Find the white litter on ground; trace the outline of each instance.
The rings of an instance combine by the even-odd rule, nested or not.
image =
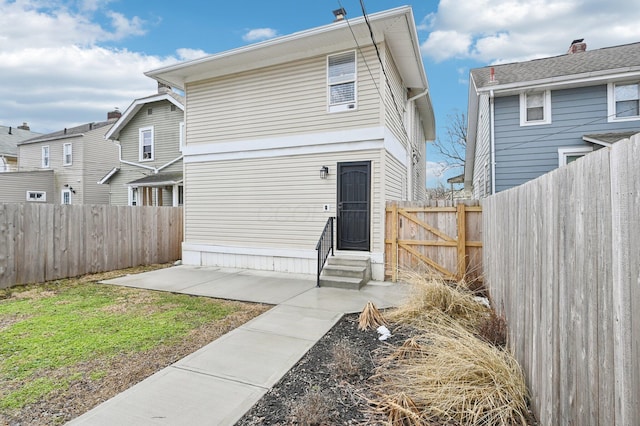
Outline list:
[[[488,298],[484,297],[475,296],[473,300],[485,306],[489,309],[491,308]]]
[[[391,333],[390,331],[386,326],[382,325],[377,328],[377,331],[380,335],[379,340],[382,341],[386,340],[393,335]]]

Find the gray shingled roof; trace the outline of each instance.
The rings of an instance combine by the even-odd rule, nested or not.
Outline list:
[[[627,69],[631,67],[640,67],[640,42],[630,44],[599,49],[571,54],[566,54],[559,56],[509,64],[487,66],[487,67],[472,69],[471,74],[478,89],[493,86],[537,81],[551,78],[621,69]],[[490,68],[495,69],[495,83],[490,82]]]
[[[130,182],[127,184],[136,187],[145,186],[147,187],[162,186],[180,184],[183,180],[183,176],[182,172],[166,172],[162,173],[152,174],[136,180]]]
[[[108,125],[112,125],[115,121],[111,120],[109,121],[88,123],[78,126],[72,128],[68,128],[58,131],[28,139],[19,143],[20,145],[39,142],[51,140],[68,138],[72,137],[79,136],[85,133]]]
[[[637,130],[622,132],[611,133],[593,134],[584,135],[583,138],[589,141],[598,141],[603,142],[607,144],[612,144],[621,140],[629,138],[635,134],[640,133],[640,129]]]
[[[19,129],[15,127],[0,126],[0,155],[3,155],[17,157],[17,145],[21,142],[39,135],[39,133],[32,132],[28,130]]]

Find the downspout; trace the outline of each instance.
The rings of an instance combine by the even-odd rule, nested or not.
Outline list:
[[[425,89],[424,91],[408,99],[405,104],[405,109],[408,113],[407,118],[406,132],[409,140],[408,141],[409,145],[407,155],[407,181],[408,197],[409,201],[413,201],[415,195],[413,178],[414,172],[413,155],[414,151],[418,151],[415,147],[410,135],[412,132],[414,120],[414,101],[429,94],[429,90]],[[412,108],[408,108],[411,104]]]
[[[491,163],[491,181],[492,195],[496,193],[495,184],[495,167],[496,163],[495,158],[495,141],[494,108],[494,92],[492,89],[490,92],[490,141]]]
[[[122,158],[121,147],[120,143],[116,143],[116,144],[118,148],[119,158],[119,162],[125,164],[129,165],[143,168],[154,171],[155,174],[159,171],[154,167],[148,166],[141,164],[136,163],[127,161]]]

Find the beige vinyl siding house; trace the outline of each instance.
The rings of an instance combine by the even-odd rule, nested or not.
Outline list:
[[[386,201],[410,198],[424,193],[425,182],[409,174],[425,167],[424,148],[426,140],[434,138],[434,122],[411,9],[406,7],[369,16],[382,54],[380,63],[363,18],[349,20],[357,42],[344,21],[147,73],[160,82],[184,90],[186,99],[186,139],[184,149],[185,220],[184,263],[314,274],[316,267],[316,243],[329,217],[337,217],[336,244],[340,255],[365,255],[371,259],[373,279],[384,279],[384,218]],[[412,118],[411,125],[399,115],[389,98],[392,90],[401,111]],[[383,68],[390,78],[391,90],[387,89]],[[325,166],[329,171],[326,178],[321,178],[320,171]],[[424,147],[413,154],[409,146]],[[407,95],[422,95],[409,102]],[[408,166],[415,155],[416,167]]]
[[[101,183],[110,188],[112,205],[151,205],[174,206],[182,205],[183,195],[183,168],[181,147],[184,128],[184,99],[164,86],[159,86],[158,94],[135,100],[105,136],[119,151],[119,163],[116,168],[100,178]]]
[[[38,136],[40,133],[32,132],[26,122],[17,127],[11,126],[0,126],[0,173],[13,172],[18,170],[18,144],[23,141]]]
[[[47,196],[48,200],[56,204],[109,204],[109,188],[97,184],[98,179],[115,166],[117,159],[117,152],[116,148],[104,140],[104,135],[113,123],[113,121],[91,123],[36,137],[20,143],[18,148],[19,168],[20,172],[53,170],[53,193]]]

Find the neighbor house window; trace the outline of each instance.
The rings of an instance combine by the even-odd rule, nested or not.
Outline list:
[[[46,202],[46,192],[44,191],[27,191],[26,194],[26,200],[32,202]]]
[[[328,96],[329,112],[345,111],[356,108],[356,55],[354,51],[328,56],[327,62]]]
[[[617,84],[611,83],[608,87],[608,97],[609,109],[608,113],[609,121],[616,121],[635,120],[640,119],[640,83],[629,83]]]
[[[41,162],[42,168],[49,168],[50,166],[50,155],[49,146],[43,146],[42,149]]]
[[[72,204],[72,193],[70,189],[63,189],[61,192],[61,204],[68,205]]]
[[[153,127],[148,127],[146,128],[141,128],[139,131],[140,157],[140,161],[153,160],[154,158],[154,136]]]
[[[537,92],[522,93],[520,96],[520,124],[523,126],[530,125],[547,124],[551,124],[551,98],[550,91],[541,91]]]
[[[129,187],[129,204],[130,206],[134,206],[138,205],[138,188],[135,188]]]
[[[72,165],[72,144],[70,143],[65,143],[63,146],[63,165],[66,166]]]
[[[559,162],[559,166],[561,167],[568,164],[589,153],[594,149],[591,147],[568,147],[566,148],[558,148]]]

